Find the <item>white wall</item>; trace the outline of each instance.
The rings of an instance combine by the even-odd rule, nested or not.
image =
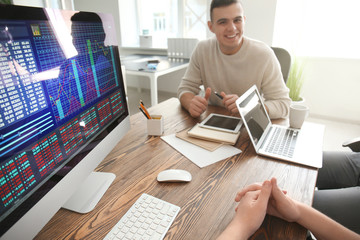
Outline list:
[[[310,116],[319,117],[353,123],[360,125],[360,59],[346,59],[324,58],[306,58],[306,77],[302,94],[306,99],[305,104],[310,107]],[[242,0],[247,18],[246,23],[245,34],[250,37],[260,40],[272,46],[273,34],[275,19],[277,0]]]
[[[343,59],[321,58],[306,58],[305,77],[305,81],[302,95],[305,97],[305,104],[310,107],[310,116],[321,117],[329,119],[338,120],[358,124],[360,124],[360,59]]]
[[[119,8],[119,13],[120,29],[127,29],[126,34],[124,33],[123,39],[119,39],[119,43],[121,43],[121,46],[133,46],[139,43],[138,31],[137,20],[137,15],[138,15],[135,10],[136,8],[136,1],[122,0],[118,0]],[[132,26],[131,28],[126,28],[126,26],[128,25]],[[136,38],[134,37],[137,36]]]
[[[246,17],[245,28],[245,35],[247,36],[264,42],[271,46],[272,45],[274,28],[275,21],[276,7],[277,0],[242,0],[243,5],[244,9],[244,13]]]

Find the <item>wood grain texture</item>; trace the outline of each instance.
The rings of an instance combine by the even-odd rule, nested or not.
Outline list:
[[[146,129],[146,120],[141,113],[131,116],[131,130],[117,145],[96,170],[116,173],[116,178],[99,203],[93,211],[87,214],[79,214],[61,208],[57,213],[38,235],[35,239],[102,239],[126,212],[142,193],[147,193],[181,207],[179,213],[164,239],[215,239],[225,228],[232,219],[236,205],[234,199],[237,191],[247,185],[274,177],[278,179],[279,186],[288,191],[288,195],[311,206],[317,174],[316,169],[288,163],[256,155],[244,127],[236,146],[244,152],[240,154],[201,169],[194,164],[158,137],[147,136]],[[164,118],[165,128],[164,136],[178,132],[199,122],[212,112],[227,114],[226,109],[210,106],[207,112],[197,119],[193,119],[180,105],[178,99],[172,98],[149,109],[150,114],[161,114]],[[296,223],[288,223],[275,217],[267,216],[260,229],[250,239],[306,239],[306,230]],[[169,168],[183,169],[191,172],[193,179],[188,183],[158,183],[155,178],[159,172]],[[278,120],[275,122],[287,124],[286,120]]]

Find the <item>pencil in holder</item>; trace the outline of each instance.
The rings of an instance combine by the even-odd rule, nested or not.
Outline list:
[[[151,119],[147,119],[147,131],[148,135],[156,136],[160,136],[163,134],[164,130],[164,117],[163,119],[162,115],[151,115]]]

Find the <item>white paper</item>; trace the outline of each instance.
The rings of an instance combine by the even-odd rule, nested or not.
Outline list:
[[[241,150],[230,145],[224,145],[220,147],[213,151],[209,151],[205,149],[188,142],[176,137],[175,134],[173,134],[166,136],[160,137],[171,146],[178,151],[187,158],[201,168],[202,168],[235,155],[241,153]]]

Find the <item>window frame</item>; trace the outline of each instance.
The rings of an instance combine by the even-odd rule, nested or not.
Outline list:
[[[130,9],[123,10],[124,11],[131,12],[135,13],[133,17],[130,21],[135,28],[135,30],[131,30],[131,34],[125,34],[127,28],[126,24],[127,20],[122,13],[122,3],[125,7],[124,2],[129,0],[119,0],[120,25],[121,36],[120,43],[122,49],[127,49],[129,50],[134,49],[157,50],[167,50],[167,44],[159,46],[147,47],[141,47],[139,39],[141,34],[141,30],[140,21],[139,15],[141,15],[139,5],[141,0],[136,0]],[[184,14],[185,8],[184,2],[188,0],[177,0],[177,13],[180,17],[176,20],[177,22],[177,31],[175,35],[169,37],[176,37],[180,38],[184,37],[184,24],[185,18]],[[210,33],[207,26],[207,22],[209,18],[209,12],[210,4],[211,0],[206,0],[206,19],[204,24],[205,26],[204,35],[204,39],[209,37]]]

